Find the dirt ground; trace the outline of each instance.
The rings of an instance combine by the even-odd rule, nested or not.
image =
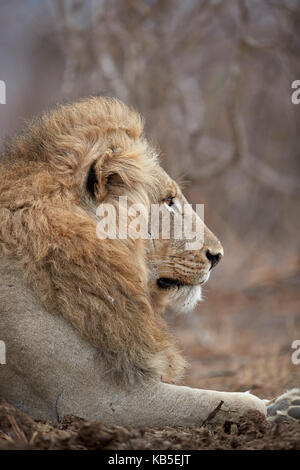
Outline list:
[[[211,450],[258,449],[281,449],[300,450],[300,423],[283,423],[272,425],[266,422],[263,416],[256,412],[250,412],[246,415],[236,424],[228,423],[211,428],[207,426],[200,427],[152,429],[146,428],[138,429],[126,428],[118,426],[108,427],[98,423],[91,423],[72,416],[65,416],[63,420],[55,425],[48,422],[36,422],[4,402],[0,406],[0,420],[1,424],[0,441],[0,449],[18,449],[25,450],[29,449],[50,450],[139,450],[144,449],[167,450],[191,450],[204,449]]]
[[[300,276],[295,272],[283,280],[264,276],[264,282],[254,283],[242,292],[207,289],[204,293],[205,301],[199,307],[197,313],[183,317],[174,317],[170,314],[170,319],[184,354],[191,366],[186,374],[185,385],[229,391],[243,391],[250,390],[261,398],[272,398],[291,388],[300,386],[300,365],[293,364],[291,360],[293,340],[300,339],[300,305],[299,292]],[[270,424],[258,413],[253,412],[241,418],[237,424],[226,423],[213,428],[209,425],[189,428],[137,429],[118,427],[108,427],[101,424],[88,422],[73,416],[66,416],[60,423],[37,422],[26,416],[4,401],[0,405],[0,449],[7,449],[137,449],[190,449],[287,449],[300,450],[300,422]]]

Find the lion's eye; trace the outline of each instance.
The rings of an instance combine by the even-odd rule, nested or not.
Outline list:
[[[171,207],[175,204],[174,200],[175,198],[171,196],[167,197],[169,198],[166,198],[164,202],[170,207]]]

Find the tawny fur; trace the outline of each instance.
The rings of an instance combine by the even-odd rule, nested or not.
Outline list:
[[[96,236],[96,220],[91,217],[86,207],[85,179],[90,163],[98,158],[97,170],[102,187],[98,189],[98,203],[105,198],[107,203],[116,196],[107,194],[105,180],[109,174],[118,173],[124,184],[126,193],[132,202],[144,202],[149,205],[150,193],[156,189],[158,165],[154,156],[147,155],[147,143],[141,138],[142,122],[139,116],[117,100],[103,99],[92,99],[70,106],[61,107],[28,126],[27,133],[13,142],[6,151],[1,164],[1,250],[18,260],[27,282],[42,299],[47,308],[54,313],[60,313],[97,347],[109,370],[124,380],[146,374],[162,376],[169,375],[169,366],[157,357],[177,355],[164,322],[151,306],[147,283],[147,273],[144,245],[141,240],[121,242],[112,240],[102,241]]]

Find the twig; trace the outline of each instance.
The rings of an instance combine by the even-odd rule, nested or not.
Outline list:
[[[7,415],[8,420],[10,423],[12,427],[13,431],[18,439],[27,443],[27,439],[24,433],[18,425],[14,417],[10,415]]]
[[[0,432],[0,438],[5,440],[11,443],[15,443],[14,439],[12,437],[5,433],[1,431]]]
[[[217,406],[208,416],[203,422],[201,426],[203,426],[205,425],[215,417],[218,412],[221,408],[222,404],[223,406],[224,401],[221,400],[219,404]]]

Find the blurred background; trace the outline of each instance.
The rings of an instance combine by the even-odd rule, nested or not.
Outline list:
[[[194,313],[186,317],[169,316],[180,336],[180,345],[191,364],[186,383],[203,387],[242,390],[249,388],[258,393],[272,394],[290,385],[300,385],[300,366],[291,362],[291,342],[300,338],[299,214],[300,184],[299,151],[300,105],[291,104],[292,82],[300,78],[300,1],[294,0],[0,0],[0,80],[6,81],[6,105],[0,105],[0,138],[2,142],[21,129],[25,120],[57,103],[91,95],[116,96],[139,110],[146,119],[146,133],[150,141],[161,148],[162,165],[174,177],[185,181],[185,193],[191,203],[205,203],[205,221],[223,243],[225,255],[204,290],[204,301]]]

